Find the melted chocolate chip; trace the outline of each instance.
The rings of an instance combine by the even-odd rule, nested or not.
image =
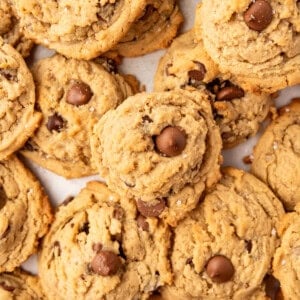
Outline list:
[[[165,128],[164,128],[159,135],[154,138],[154,141],[156,145],[156,148],[160,153],[169,157],[180,155],[185,148],[187,141],[187,136],[184,130],[176,126],[169,126]]]
[[[219,101],[238,99],[244,97],[244,91],[240,87],[234,86],[229,86],[227,87],[222,88],[217,92],[216,97],[216,99]]]
[[[79,229],[79,233],[83,232],[87,234],[89,234],[89,222],[85,222],[81,228]]]
[[[50,132],[55,131],[60,132],[61,130],[64,126],[64,122],[63,118],[56,113],[55,113],[51,116],[49,116],[47,124],[47,128]]]
[[[253,30],[258,31],[263,31],[271,22],[273,18],[273,10],[271,5],[268,1],[264,0],[256,0],[255,2],[251,2],[251,4],[247,10],[244,14],[244,20],[248,27]]]
[[[250,239],[249,241],[245,241],[246,243],[246,248],[249,253],[251,252],[252,248],[252,242]]]
[[[116,274],[120,268],[122,263],[121,262],[120,258],[115,253],[108,251],[99,251],[94,258],[91,263],[91,268],[93,272],[99,275],[104,276],[108,276]]]
[[[0,187],[0,210],[6,205],[7,201],[7,196],[5,192],[5,191],[1,185]]]
[[[93,94],[90,88],[86,83],[82,82],[75,82],[70,86],[66,96],[66,102],[73,105],[78,106],[86,104],[89,102]]]
[[[146,219],[143,215],[139,215],[137,219],[137,223],[138,227],[140,227],[143,231],[147,231],[148,233],[149,229],[149,225]]]
[[[264,279],[265,285],[265,290],[266,294],[270,299],[271,300],[277,300],[282,299],[280,284],[280,283],[274,276],[270,275],[266,275]]]
[[[231,262],[227,257],[220,255],[216,255],[209,260],[206,267],[206,271],[208,275],[212,280],[212,281],[217,283],[221,283],[229,281],[232,277],[234,273],[234,268]]]
[[[149,122],[147,123],[151,123],[154,121],[147,115],[142,117],[142,122],[144,123]]]
[[[166,204],[164,199],[158,199],[155,204],[145,202],[139,199],[138,201],[137,199],[137,208],[140,213],[145,217],[157,217],[162,213],[165,208]]]

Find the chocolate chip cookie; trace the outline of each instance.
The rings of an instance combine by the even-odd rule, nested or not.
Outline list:
[[[16,0],[15,3],[21,26],[24,31],[25,36],[66,56],[78,59],[91,59],[109,50],[119,42],[126,34],[129,30],[132,24],[141,14],[146,5],[146,0],[97,0],[76,2],[64,1],[55,2],[44,0],[43,1],[37,0],[30,1],[24,0]]]
[[[205,47],[209,54],[218,64],[222,72],[229,72],[233,74],[237,83],[246,90],[273,93],[280,89],[296,84],[300,82],[300,2],[287,0],[259,0],[253,1],[249,0],[231,1],[205,0],[199,5],[196,15],[196,33],[203,37]]]
[[[206,196],[203,202],[182,222],[174,230],[174,246],[171,256],[171,260],[174,277],[174,284],[161,289],[164,299],[183,300],[198,299],[262,299],[264,292],[263,288],[265,276],[270,268],[272,258],[279,240],[277,236],[277,223],[284,213],[283,207],[280,202],[267,186],[250,174],[243,171],[227,167],[223,172],[223,176],[220,182]]]
[[[85,188],[72,200],[66,205],[60,206],[53,224],[43,243],[41,254],[39,258],[39,268],[42,286],[49,299],[99,299],[116,300],[147,299],[158,287],[171,283],[172,278],[167,257],[170,244],[170,233],[167,226],[160,222],[155,218],[145,218],[137,213],[134,202],[129,199],[121,198],[107,189],[104,184],[97,182],[89,182]]]
[[[214,118],[220,129],[224,147],[227,148],[232,147],[244,141],[248,138],[256,134],[260,125],[267,116],[273,104],[271,97],[267,94],[263,93],[252,93],[245,91],[239,87],[229,74],[222,74],[216,65],[207,53],[201,40],[195,41],[194,31],[189,31],[174,40],[171,46],[166,53],[161,59],[155,76],[154,87],[156,91],[174,90],[179,88],[188,90],[199,89],[205,89],[212,94],[212,106],[214,113]]]
[[[40,123],[42,115],[34,110],[35,100],[35,96],[34,83],[31,75],[21,55],[11,46],[5,43],[0,36],[0,97],[1,101],[0,116],[0,138],[1,142],[0,149],[0,160],[3,160],[23,146],[26,141],[33,133]]]
[[[33,46],[33,41],[26,39],[21,31],[20,24],[13,5],[12,5],[10,0],[1,0],[0,5],[0,35],[4,40],[7,43],[11,45],[24,57],[28,57]]]
[[[300,115],[300,99],[295,99],[291,104],[281,108],[279,116],[270,124],[254,149],[254,156],[251,171],[259,178],[268,184],[273,191],[281,200],[287,210],[293,210],[296,204],[300,202]]]
[[[21,270],[16,270],[12,273],[0,273],[0,299],[7,300],[40,300],[45,299],[45,297],[40,286],[40,284],[37,277],[30,275],[26,273]]]
[[[75,178],[95,174],[96,170],[91,161],[90,144],[89,140],[93,126],[105,112],[115,107],[128,96],[132,94],[131,88],[119,74],[111,74],[98,63],[68,59],[60,55],[38,61],[32,70],[36,86],[37,96],[37,107],[43,114],[43,121],[35,134],[26,144],[21,153],[38,164],[66,178]]]
[[[32,254],[37,250],[38,242],[47,232],[49,223],[53,220],[47,196],[44,194],[43,189],[38,181],[23,165],[14,155],[8,160],[0,161],[0,272],[11,272],[28,258]]]
[[[283,294],[284,298],[288,300],[299,299],[300,295],[300,236],[300,207],[298,204],[297,208],[297,212],[287,214],[282,220],[281,225],[279,232],[281,239],[281,245],[276,251],[273,262],[273,266],[274,274],[278,279],[280,281],[282,294]]]
[[[146,6],[137,20],[132,25],[125,37],[121,39],[121,40],[113,50],[115,52],[122,56],[130,57],[143,55],[168,46],[177,33],[179,27],[183,21],[183,17],[179,8],[175,0],[148,0]]]
[[[221,177],[219,172],[221,143],[219,130],[213,119],[208,95],[204,92],[196,91],[192,92],[179,90],[170,92],[154,93],[141,93],[126,99],[117,109],[107,112],[101,120],[95,125],[91,141],[92,155],[98,167],[100,175],[106,179],[109,187],[124,196],[133,198],[137,201],[138,209],[148,216],[158,216],[166,218],[168,223],[174,223],[195,207],[204,189],[214,184]]]

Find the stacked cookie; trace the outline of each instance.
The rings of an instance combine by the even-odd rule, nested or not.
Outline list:
[[[300,168],[300,101],[295,99],[277,113],[273,93],[285,87],[300,83],[300,1],[279,0],[233,1],[204,0],[197,6],[195,27],[176,38],[161,59],[155,75],[153,92],[143,92],[135,76],[118,73],[117,66],[121,57],[139,56],[168,46],[176,35],[183,18],[176,0],[139,0],[47,1],[3,0],[0,4],[0,90],[2,102],[0,161],[0,299],[92,299],[123,300],[164,299],[168,300],[211,299],[298,299],[300,266],[299,256]],[[66,199],[53,213],[43,187],[16,156],[15,152],[68,180],[98,173],[107,182],[90,181],[76,196]],[[254,149],[251,174],[232,167],[222,168],[222,149],[234,147],[255,135],[271,111],[273,119]],[[43,45],[58,52],[51,57],[42,59],[29,68],[24,61],[34,43]],[[18,268],[39,246],[39,276],[31,276]]]

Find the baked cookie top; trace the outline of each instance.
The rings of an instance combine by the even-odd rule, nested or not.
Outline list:
[[[37,250],[38,242],[47,232],[49,224],[52,220],[52,216],[50,206],[47,198],[40,183],[23,165],[14,155],[8,160],[0,161],[0,255],[0,272],[11,272],[28,258],[32,254]]]
[[[174,245],[171,257],[172,268],[174,275],[174,284],[162,289],[163,299],[180,299],[184,300],[191,299],[261,299],[263,292],[262,286],[264,278],[271,266],[271,261],[279,240],[277,236],[277,223],[284,213],[283,207],[280,202],[267,186],[252,175],[243,171],[227,167],[223,172],[223,176],[219,183],[207,194],[203,202],[183,221],[174,230]]]
[[[98,63],[87,61],[81,61],[73,59],[68,59],[60,55],[38,61],[34,66],[32,71],[36,86],[37,95],[36,106],[42,113],[43,119],[39,128],[21,151],[22,154],[44,167],[58,174],[68,178],[80,177],[95,174],[97,170],[91,162],[90,143],[90,137],[93,125],[100,119],[105,112],[115,107],[128,96],[132,94],[131,88],[120,75],[110,73]]]
[[[294,99],[290,104],[280,109],[280,114],[267,128],[255,147],[253,153],[254,157],[251,170],[257,177],[268,184],[273,191],[280,199],[283,203],[286,209],[293,210],[295,206],[300,200],[300,113],[300,99]]]
[[[167,258],[170,245],[170,233],[168,227],[154,218],[144,218],[137,214],[134,202],[113,193],[103,184],[98,182],[89,182],[85,188],[68,204],[60,206],[50,230],[44,240],[42,250],[39,259],[39,271],[42,285],[47,296],[52,299],[102,299],[113,300],[148,299],[149,295],[160,286],[171,283],[170,265]]]
[[[168,46],[177,33],[179,27],[183,21],[183,16],[175,0],[148,0],[146,6],[140,15],[132,25],[125,37],[120,40],[116,47],[112,51],[116,51],[119,55],[127,57],[138,56],[143,55]]]
[[[33,133],[38,126],[42,117],[40,113],[34,110],[35,100],[35,91],[32,76],[25,63],[21,55],[11,46],[5,43],[0,36],[0,96],[1,100],[0,115],[0,138],[1,142],[0,147],[0,160],[4,159],[23,146],[26,141]]]
[[[30,53],[30,51],[33,46],[33,41],[26,39],[21,31],[19,21],[14,8],[10,1],[11,0],[1,0],[0,5],[0,36],[3,38],[5,42],[11,44],[23,57],[27,57]]]
[[[294,299],[298,299],[300,296],[300,260],[299,256],[300,248],[300,206],[297,204],[297,212],[287,214],[282,220],[279,232],[281,239],[281,244],[279,248],[278,247],[274,256],[273,265],[274,275],[277,277],[281,284],[281,289],[284,299],[290,300]]]
[[[209,54],[218,64],[221,71],[232,73],[239,84],[247,90],[263,91],[271,93],[283,88],[296,84],[300,82],[300,2],[293,0],[259,0],[255,1],[247,0],[226,0],[221,2],[217,0],[205,0],[199,5],[196,15],[196,33],[200,33],[201,38],[203,33],[204,45]]]
[[[179,90],[175,92],[149,93],[151,94],[141,93],[126,99],[117,109],[107,112],[101,120],[95,125],[91,142],[93,158],[98,167],[100,175],[106,179],[109,187],[122,195],[135,199],[139,205],[149,207],[159,205],[160,209],[169,208],[171,212],[174,207],[165,207],[166,201],[173,205],[184,214],[195,207],[203,190],[216,182],[220,176],[219,167],[221,159],[220,155],[221,143],[219,130],[213,120],[209,99],[207,93],[196,91],[192,92]],[[185,207],[186,197],[191,194],[195,197],[193,206]],[[184,199],[180,198],[184,195]]]
[[[21,26],[24,31],[25,36],[39,43],[51,48],[68,57],[80,59],[91,59],[111,49],[120,39],[126,35],[131,25],[141,13],[146,5],[146,0],[98,0],[73,2],[67,0],[58,2],[46,0],[42,1],[36,0],[31,1],[23,0],[16,0],[15,3]]]
[[[201,90],[205,89],[212,94],[212,100],[211,102],[214,114],[214,118],[220,129],[224,147],[227,148],[232,147],[244,141],[251,136],[256,134],[262,121],[266,118],[273,103],[271,97],[265,93],[253,93],[245,91],[236,84],[229,74],[222,74],[217,67],[204,48],[202,40],[196,40],[193,30],[176,38],[168,49],[165,55],[161,58],[155,75],[154,86],[155,91],[164,91],[178,89],[192,90],[197,89]]]
[[[0,273],[0,299],[7,300],[39,300],[46,299],[41,289],[40,284],[37,277],[30,275],[26,273],[21,270],[16,270],[11,273]]]

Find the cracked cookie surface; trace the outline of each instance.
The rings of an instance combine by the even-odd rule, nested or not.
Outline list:
[[[171,256],[171,262],[174,275],[174,284],[161,289],[164,299],[184,300],[197,299],[263,299],[263,279],[271,267],[271,261],[279,240],[277,236],[277,223],[284,213],[283,206],[267,186],[252,175],[243,171],[226,167],[223,171],[223,176],[219,183],[207,194],[203,202],[185,219],[174,230],[174,245]]]
[[[128,96],[132,94],[132,90],[120,74],[111,74],[99,64],[91,61],[81,61],[73,59],[68,59],[60,55],[55,56],[41,60],[34,65],[32,71],[36,86],[37,95],[36,106],[42,112],[43,118],[41,125],[22,150],[21,154],[42,166],[64,177],[73,178],[96,174],[96,169],[91,160],[90,143],[90,137],[93,125],[99,120],[106,111],[114,108]]]
[[[222,72],[229,72],[233,74],[237,82],[245,89],[273,93],[280,89],[296,84],[300,82],[300,2],[293,0],[259,0],[255,1],[247,0],[226,0],[221,3],[217,0],[205,0],[199,5],[196,15],[196,35],[198,30],[203,38],[205,47],[209,54],[218,64]]]
[[[300,229],[300,207],[298,204],[296,207],[297,212],[290,213],[284,216],[281,223],[279,232],[281,240],[281,245],[276,251],[274,256],[273,265],[274,274],[276,278],[280,281],[281,286],[281,290],[285,299],[289,300],[298,299],[300,298]]]
[[[295,206],[300,200],[300,119],[300,99],[294,99],[291,104],[280,109],[280,114],[267,128],[255,147],[253,152],[254,157],[251,170],[258,178],[267,183],[274,192],[282,201],[286,209],[293,210]]]
[[[28,138],[30,137],[38,126],[42,117],[40,113],[34,110],[35,100],[35,95],[34,84],[32,76],[25,63],[21,55],[11,46],[3,42],[0,36],[0,97],[1,101],[0,112],[0,138],[1,142],[0,149],[0,160],[4,159],[23,146]]]
[[[61,1],[16,0],[15,4],[25,36],[39,43],[51,48],[68,57],[80,59],[89,59],[94,58],[107,51],[117,44],[119,40],[123,38],[129,30],[131,25],[141,13],[146,5],[146,0],[97,0],[87,1],[83,0],[75,2],[67,0]]]
[[[59,207],[55,220],[49,232],[44,240],[41,254],[39,258],[39,267],[42,285],[47,296],[52,299],[100,299],[115,300],[148,299],[149,295],[159,287],[171,282],[170,266],[167,257],[170,244],[170,233],[168,227],[154,218],[145,219],[138,215],[134,202],[111,192],[104,184],[97,182],[89,182],[85,188],[69,203]]]
[[[166,48],[170,44],[171,40],[175,37],[180,26],[183,21],[183,17],[179,8],[175,0],[148,0],[145,8],[137,19],[132,25],[125,37],[121,39],[117,45],[112,51],[116,51],[119,55],[127,57],[138,56],[146,54],[162,48]]]
[[[109,187],[121,194],[135,199],[139,204],[149,206],[157,205],[161,208],[166,204],[164,211],[161,216],[175,220],[182,218],[185,214],[196,206],[204,189],[214,184],[220,177],[219,166],[221,162],[221,142],[219,130],[213,119],[208,95],[204,92],[196,91],[192,92],[179,90],[175,91],[149,94],[141,93],[126,99],[116,110],[110,111],[95,125],[91,140],[92,154],[101,176],[106,179]]]
[[[271,97],[264,93],[252,93],[242,90],[230,77],[230,75],[221,73],[216,65],[209,56],[204,48],[203,43],[198,37],[197,42],[193,31],[189,31],[174,40],[172,44],[160,61],[155,76],[154,87],[155,91],[164,91],[178,89],[178,88],[189,90],[197,89],[201,90],[205,89],[212,93],[212,108],[214,112],[214,118],[220,129],[224,147],[227,148],[232,147],[244,141],[248,138],[256,134],[260,125],[267,116],[273,104]]]
[[[26,273],[21,270],[16,270],[11,273],[0,273],[0,299],[11,300],[39,300],[46,299],[41,289],[40,284],[37,277]]]
[[[0,220],[0,272],[11,272],[28,258],[32,254],[37,250],[38,242],[47,232],[49,224],[52,220],[51,209],[47,197],[44,193],[43,189],[39,182],[23,165],[16,157],[12,156],[9,160],[5,160],[0,162]]]

